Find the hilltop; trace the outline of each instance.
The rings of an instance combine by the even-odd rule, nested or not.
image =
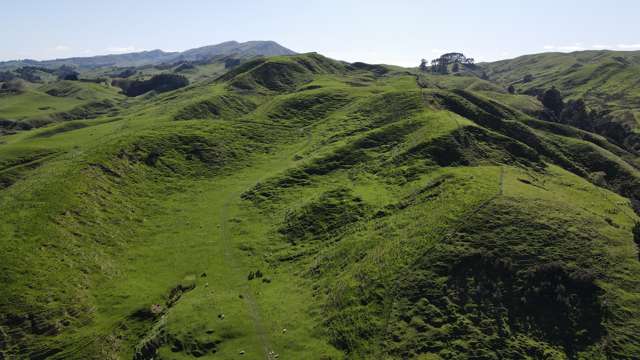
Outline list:
[[[544,106],[534,88],[546,91],[555,84],[567,98],[578,97],[615,113],[618,97],[607,103],[608,86],[582,93],[563,82],[568,74],[563,60],[557,71],[541,63],[548,55],[509,63],[479,64],[445,75],[392,66],[340,62],[315,53],[198,62],[184,59],[164,66],[134,68],[131,78],[142,82],[160,74],[186,77],[188,85],[128,97],[118,83],[129,78],[119,71],[105,83],[87,82],[115,71],[111,68],[78,71],[79,80],[48,78],[0,97],[0,118],[12,118],[12,128],[0,138],[0,282],[7,285],[0,290],[0,358],[67,359],[379,359],[625,359],[640,356],[640,292],[639,230],[640,170],[634,150],[605,135],[544,118]],[[614,54],[589,61],[619,61]],[[533,80],[521,84],[518,79],[531,72]],[[44,114],[52,121],[34,124]],[[633,98],[624,91],[626,105]]]

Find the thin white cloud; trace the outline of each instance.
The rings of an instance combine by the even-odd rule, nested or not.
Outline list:
[[[115,46],[106,48],[108,49],[105,50],[110,53],[121,53],[138,52],[147,50],[145,49],[141,49],[136,47],[132,45],[124,47],[119,47]]]
[[[627,50],[640,49],[640,43],[636,44],[619,44],[618,43],[617,48]]]
[[[617,50],[640,50],[640,43],[634,44],[619,44],[615,45],[597,44],[592,45],[588,47],[585,46],[581,43],[577,43],[573,45],[545,45],[542,49],[549,51],[569,52],[576,51],[581,51],[589,49],[595,49],[600,50],[604,49]]]
[[[566,52],[579,51],[586,50],[586,48],[580,43],[575,43],[577,44],[569,45],[549,45],[543,46],[544,50],[555,51]]]
[[[377,52],[357,52],[346,51],[342,52],[325,52],[324,55],[334,59],[352,62],[364,62],[372,64],[385,64],[409,67],[418,67],[420,57],[416,55],[415,57],[409,56],[405,57],[389,56],[389,54]]]
[[[585,48],[581,46],[560,46],[558,49],[562,51],[578,51],[585,50]]]
[[[64,45],[58,45],[53,49],[56,51],[68,51],[72,49],[68,46]]]
[[[435,54],[441,55],[443,54],[453,52],[451,51],[446,49],[434,48],[430,50],[432,51],[431,52]]]

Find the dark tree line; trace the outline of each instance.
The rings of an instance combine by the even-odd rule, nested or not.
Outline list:
[[[79,78],[79,74],[73,67],[66,65],[62,65],[57,71],[57,76],[59,80],[66,80],[77,81]]]
[[[122,69],[118,69],[113,72],[108,74],[107,76],[111,78],[120,78],[124,79],[128,78],[137,74],[137,70],[134,68],[126,68]]]
[[[544,105],[544,109],[541,115],[541,119],[573,126],[580,129],[599,134],[607,138],[612,142],[636,154],[640,154],[640,136],[637,135],[631,124],[635,124],[636,120],[634,114],[629,111],[614,115],[608,109],[589,109],[586,105],[583,99],[569,100],[565,102],[560,93],[557,89],[553,88],[546,91],[538,93],[538,97]],[[632,203],[635,210],[640,214],[640,201],[634,194]],[[529,93],[533,95],[540,90],[533,89]]]
[[[33,66],[24,66],[17,69],[12,72],[8,71],[0,72],[0,82],[10,81],[17,78],[34,83],[39,83],[43,81],[42,76],[41,78],[42,73],[50,74],[56,76],[60,80],[79,80],[79,74],[73,67],[66,65],[61,65],[58,69]]]
[[[12,72],[8,71],[4,71],[0,72],[0,82],[5,82],[13,80],[17,78]]]
[[[25,90],[26,86],[23,80],[16,78],[12,79],[12,80],[4,82],[0,87],[0,91],[10,92],[15,93],[19,93]]]
[[[147,80],[114,80],[112,84],[121,88],[124,94],[132,97],[141,95],[151,91],[155,91],[159,93],[173,90],[187,86],[189,82],[187,78],[181,75],[171,74],[158,74]]]
[[[636,222],[634,226],[632,231],[633,233],[634,242],[635,242],[639,260],[640,258],[640,223]]]
[[[227,58],[229,59],[225,59],[224,63],[225,65],[225,69],[229,69],[240,65],[241,61],[240,59],[234,58]]]
[[[572,100],[565,102],[559,90],[554,87],[553,87],[538,96],[544,107],[543,117],[548,120],[565,124],[580,128],[589,131],[594,131],[595,125],[598,115],[595,111],[588,111],[585,103],[582,99]]]
[[[15,70],[18,77],[26,81],[35,83],[42,82],[42,78],[36,73],[41,72],[52,73],[52,70],[50,69],[43,68],[31,66],[25,66]]]

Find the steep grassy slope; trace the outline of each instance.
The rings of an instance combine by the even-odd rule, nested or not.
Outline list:
[[[0,282],[0,355],[9,358],[93,359],[191,359],[195,357],[215,359],[495,359],[514,358],[581,359],[625,359],[640,356],[640,264],[632,230],[638,220],[630,202],[640,199],[639,175],[632,155],[599,136],[527,116],[528,98],[508,94],[484,81],[451,76],[421,76],[399,68],[337,62],[315,54],[254,60],[233,69],[216,80],[133,101],[118,113],[0,137]]]
[[[555,86],[568,99],[583,99],[591,109],[602,112],[598,131],[627,148],[637,151],[639,142],[637,132],[640,115],[640,52],[584,51],[566,54],[562,53],[550,53],[525,56],[510,60],[499,61],[494,63],[481,64],[482,70],[486,72],[491,81],[498,82],[504,86],[513,85],[518,91],[535,94]],[[525,81],[526,76],[530,76],[529,81]]]
[[[481,65],[482,69],[486,69],[488,75],[490,79],[509,84],[515,84],[517,88],[524,90],[536,88],[549,88],[554,85],[570,97],[583,98],[594,105],[614,107],[618,110],[638,108],[640,104],[640,93],[637,85],[640,78],[638,71],[640,64],[640,52],[585,51],[567,54],[563,53],[550,53],[524,56],[519,58]],[[532,79],[529,83],[523,81],[526,75],[532,75]]]

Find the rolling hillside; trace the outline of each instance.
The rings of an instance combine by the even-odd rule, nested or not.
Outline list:
[[[602,119],[598,132],[613,139],[619,144],[637,153],[640,148],[640,136],[638,136],[638,124],[640,120],[640,52],[590,51],[570,53],[549,53],[523,56],[515,59],[480,65],[490,79],[505,86],[512,85],[520,92],[533,94],[556,86],[567,99],[583,99],[591,109],[602,111]],[[529,81],[524,80],[529,75]]]
[[[178,53],[166,53],[159,50],[128,54],[54,60],[41,62],[19,61],[0,63],[0,70],[4,68],[11,70],[0,71],[0,85],[17,80],[25,88],[17,92],[0,89],[0,135],[39,127],[56,122],[94,118],[104,114],[115,114],[122,107],[128,107],[132,100],[118,93],[127,93],[119,83],[149,80],[155,76],[170,73],[186,78],[187,82],[196,83],[211,81],[230,69],[244,62],[264,56],[291,55],[296,53],[272,41],[251,41],[243,43],[231,41],[215,45],[207,46]],[[61,71],[66,67],[76,72],[79,79],[72,81],[59,81]]]
[[[62,96],[45,111],[66,113],[84,101],[113,101],[113,109],[0,136],[0,313],[0,358],[17,359],[484,359],[627,359],[640,357],[640,233],[633,205],[640,200],[640,171],[633,151],[601,135],[535,117],[542,105],[525,90],[554,84],[569,96],[585,97],[594,105],[608,90],[615,99],[603,105],[614,109],[634,103],[633,93],[596,82],[581,91],[566,84],[572,59],[546,70],[542,59],[481,65],[490,77],[486,81],[473,74],[437,75],[391,66],[339,62],[315,53],[256,58],[226,69],[177,90],[126,98],[112,87],[58,80],[0,100],[0,118],[32,116],[49,89]],[[516,83],[526,71],[535,77],[530,84]],[[515,83],[519,93],[510,95],[503,85]],[[205,73],[213,69],[198,65],[192,71]],[[628,59],[633,76],[640,74]]]

